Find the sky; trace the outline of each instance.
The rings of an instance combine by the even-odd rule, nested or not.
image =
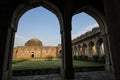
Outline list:
[[[58,46],[56,45],[61,44],[60,26],[57,16],[48,10],[42,7],[36,7],[38,8],[31,9],[23,14],[20,19],[19,18],[17,33],[16,31],[15,38],[14,47],[20,46],[24,46],[25,42],[26,42],[31,39],[34,38],[36,38],[42,41],[44,46]],[[90,30],[94,27],[98,26],[97,22],[90,16],[83,12],[78,14],[77,14],[72,17],[72,30],[71,35],[72,33],[72,39],[73,39],[82,34],[85,33],[85,32]]]

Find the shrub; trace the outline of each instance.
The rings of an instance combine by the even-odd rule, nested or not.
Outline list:
[[[78,60],[81,60],[88,61],[88,56],[86,55],[82,56],[84,55],[80,55],[79,57],[78,55]]]
[[[50,55],[45,58],[49,61],[52,61],[53,57],[53,56]]]
[[[105,56],[104,55],[99,57],[99,62],[101,63],[105,63]]]
[[[78,55],[78,60],[83,60],[83,56],[81,54],[79,57]]]
[[[73,57],[74,60],[78,60],[78,58],[75,54]]]
[[[84,57],[83,55],[83,60],[88,61],[88,56],[86,54]]]
[[[93,55],[93,60],[94,62],[98,62],[99,56],[97,55]]]

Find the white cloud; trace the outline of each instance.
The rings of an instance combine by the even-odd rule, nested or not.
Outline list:
[[[98,24],[96,23],[92,25],[90,25],[88,26],[83,29],[84,30],[72,35],[72,39],[74,39],[81,35],[82,34],[83,34],[88,31],[93,30],[91,29],[98,26]]]
[[[27,40],[27,38],[23,36],[19,35],[16,34],[15,37],[14,47],[19,46],[23,46]]]

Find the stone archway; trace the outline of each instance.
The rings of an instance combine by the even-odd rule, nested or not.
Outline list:
[[[34,58],[34,54],[33,55],[32,53],[31,58]]]
[[[96,51],[94,42],[91,41],[87,44],[89,45],[89,49],[88,56],[91,57],[94,55],[96,55]]]
[[[55,5],[48,1],[44,0],[31,0],[33,1],[29,0],[26,0],[24,1],[16,7],[16,8],[13,13],[13,15],[11,19],[12,21],[11,22],[11,26],[16,32],[17,30],[17,28],[18,22],[21,16],[27,11],[33,8],[40,6],[45,7],[43,8],[47,9],[56,15],[60,23],[60,29],[61,31],[62,20],[61,13],[57,7]],[[12,36],[12,37],[10,41],[13,42],[11,46],[13,46],[15,34],[15,31],[13,35]],[[35,57],[34,53],[33,53],[30,55],[33,59]],[[9,59],[10,63],[9,66],[11,66],[11,63],[12,59]],[[12,57],[12,53],[11,51],[11,55]],[[11,71],[10,69],[10,73],[11,74]],[[12,76],[10,75],[10,77]]]
[[[82,55],[82,49],[81,45],[78,45],[78,52],[79,52],[78,56]]]
[[[60,57],[61,59],[62,55],[62,50],[59,50],[58,53],[58,57]]]
[[[82,54],[83,56],[87,55],[88,50],[87,49],[87,45],[84,43],[82,46]]]
[[[97,53],[99,56],[100,56],[104,55],[105,51],[104,53],[104,48],[103,39],[101,38],[100,37],[97,41],[96,45]],[[103,45],[102,46],[102,44],[103,44]]]
[[[69,25],[69,20],[69,16],[66,16],[71,12],[75,12],[71,10],[73,10],[76,8],[74,7],[79,8],[80,6],[80,8],[85,5],[90,5],[96,7],[104,16],[105,14],[105,19],[107,22],[107,27],[103,28],[104,30],[107,29],[106,31],[108,30],[110,35],[109,36],[107,32],[103,34],[103,44],[105,41],[104,47],[106,52],[107,49],[109,51],[104,53],[108,54],[107,55],[108,58],[110,56],[112,59],[113,67],[115,76],[117,80],[120,80],[120,73],[119,66],[120,68],[119,60],[120,62],[119,51],[120,53],[119,46],[120,44],[118,43],[120,38],[119,37],[119,28],[120,22],[119,24],[120,18],[119,14],[120,8],[120,4],[119,0],[111,0],[113,1],[107,0],[98,0],[94,1],[86,0],[81,0],[77,1],[77,0],[73,2],[73,0],[69,0],[61,1],[63,0],[58,0],[58,2],[62,2],[60,4],[54,1],[56,0],[51,0],[52,1],[57,4],[57,5],[63,5],[59,7],[62,9],[61,10],[62,13],[63,11],[64,18],[65,20],[64,22],[66,25],[67,27],[71,26]],[[1,21],[0,38],[1,52],[0,57],[1,55],[0,68],[0,74],[1,72],[0,79],[3,80],[9,80],[9,76],[11,71],[9,70],[10,68],[9,64],[11,64],[11,60],[12,52],[14,41],[14,35],[15,31],[13,27],[16,25],[17,27],[17,24],[15,24],[14,23],[10,25],[11,20],[10,16],[11,17],[12,10],[16,7],[15,6],[19,4],[19,1],[24,2],[24,0],[12,0],[13,1],[7,0],[2,0],[0,1],[1,9]],[[71,48],[67,46],[71,46],[70,42],[69,40],[67,45],[67,40],[65,36],[63,35],[61,35],[65,37],[65,40],[63,40],[63,43],[65,47],[63,51],[63,52],[67,52],[65,50],[70,48],[71,50]],[[100,22],[99,23],[104,26],[106,26],[106,21],[105,23],[104,18],[102,19],[99,17],[103,17],[97,14],[93,14],[94,16],[98,16],[98,22],[100,19]],[[32,1],[36,2],[41,0],[25,0],[26,2],[30,4]],[[68,37],[70,41],[70,31],[66,31],[64,32]],[[94,11],[93,8],[88,10],[90,12]],[[43,1],[50,1],[48,0],[42,0]],[[111,53],[112,56],[108,55]],[[108,39],[109,37],[109,41],[108,43]],[[108,47],[109,45],[110,47],[109,49]],[[66,29],[66,30],[69,29],[69,28]],[[69,59],[69,57],[66,58]],[[96,5],[99,4],[101,5]],[[109,61],[108,64],[109,66]],[[69,50],[68,52],[70,52]],[[65,55],[64,57],[66,57]],[[107,58],[106,60],[108,60]],[[110,52],[109,50],[110,49]],[[69,65],[69,62],[68,63]]]
[[[70,29],[71,31],[70,20],[71,20],[69,15],[66,13],[68,12],[61,13],[63,12],[59,10],[58,7],[57,7],[48,0],[27,0],[23,1],[18,7],[17,6],[13,14],[12,19],[11,25],[13,29],[15,29],[16,32],[17,30],[17,26],[19,19],[22,15],[24,13],[28,10],[34,8],[38,6],[41,6],[49,10],[54,13],[57,17],[60,23],[60,30],[62,42],[62,66],[63,64],[61,74],[64,78],[73,78],[74,76],[73,67],[72,60],[72,56],[71,41],[71,34]],[[69,16],[66,19],[65,16]],[[12,38],[14,38],[14,35],[16,34],[14,34]]]
[[[11,25],[17,32],[17,25],[20,18],[25,12],[33,8],[40,6],[45,7],[43,8],[47,9],[56,15],[60,23],[60,31],[62,28],[61,29],[62,25],[61,27],[62,23],[62,17],[61,13],[57,7],[53,4],[50,2],[46,0],[38,0],[34,1],[34,0],[33,1],[29,0],[26,0],[24,1],[16,7],[16,8],[13,13],[11,24]]]
[[[99,25],[101,30],[101,34],[103,37],[104,50],[106,55],[105,54],[106,58],[105,56],[106,60],[105,58],[106,62],[106,68],[107,66],[106,70],[108,71],[111,71],[110,66],[111,68],[111,60],[112,62],[111,57],[111,56],[110,52],[111,54],[110,50],[110,46],[108,37],[110,36],[108,34],[106,22],[104,14],[103,14],[95,8],[89,5],[85,5],[87,6],[84,6],[78,9],[73,13],[76,14],[77,14],[81,12],[84,12],[91,16],[97,21]]]
[[[74,49],[74,55],[77,56],[78,54],[77,46],[75,46]]]

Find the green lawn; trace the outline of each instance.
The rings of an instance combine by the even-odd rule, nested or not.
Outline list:
[[[61,59],[55,59],[57,58],[53,59],[52,61],[48,61],[44,59],[31,59],[27,60],[25,59],[21,59],[13,60],[12,67],[13,71],[16,70],[25,70],[30,69],[28,70],[33,69],[59,69],[61,66]],[[76,60],[73,61],[74,67],[74,68],[87,67],[92,67],[97,66],[95,67],[100,66],[104,66],[104,64],[96,63],[92,62],[80,61],[74,61]]]

